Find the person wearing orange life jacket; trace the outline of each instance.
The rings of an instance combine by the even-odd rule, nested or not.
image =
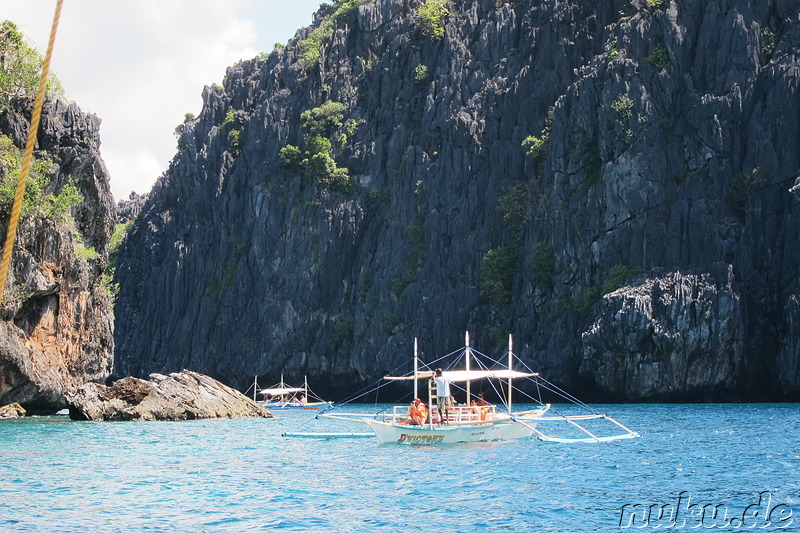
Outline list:
[[[481,421],[486,420],[490,409],[490,404],[485,400],[483,392],[478,392],[477,399],[472,401],[473,412],[478,415]]]
[[[419,398],[415,398],[412,402],[409,411],[408,422],[413,425],[424,425],[428,415],[428,411],[425,405]]]

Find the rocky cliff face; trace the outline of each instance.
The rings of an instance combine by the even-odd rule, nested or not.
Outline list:
[[[588,396],[639,400],[797,398],[800,391],[798,311],[798,192],[790,192],[800,171],[798,134],[800,23],[797,3],[784,0],[754,3],[729,0],[615,1],[468,0],[449,3],[440,40],[417,0],[340,1],[318,13],[315,25],[269,55],[230,68],[222,86],[205,88],[203,113],[183,125],[178,151],[168,172],[157,183],[119,256],[115,374],[136,375],[190,368],[243,388],[257,375],[299,377],[307,373],[318,392],[345,394],[408,360],[414,335],[431,357],[460,345],[466,328],[483,352],[500,353],[507,332],[514,333],[517,354],[547,377]]]
[[[140,213],[148,197],[148,194],[139,194],[135,192],[131,192],[128,199],[122,199],[117,202],[116,210],[118,223],[123,224],[134,220]]]
[[[0,405],[19,401],[29,412],[50,411],[65,407],[65,394],[71,393],[88,381],[103,381],[110,373],[113,361],[113,312],[110,298],[104,285],[103,274],[106,264],[106,249],[114,227],[115,210],[108,183],[108,174],[99,152],[99,118],[84,113],[75,105],[58,101],[45,106],[36,147],[37,157],[47,154],[55,166],[43,186],[44,198],[57,194],[68,184],[72,184],[83,198],[63,216],[46,215],[40,210],[22,222],[19,228],[0,316]],[[24,146],[27,138],[30,111],[20,114],[7,110],[0,114],[0,133],[9,137],[18,148]],[[8,217],[0,225],[5,239]]]

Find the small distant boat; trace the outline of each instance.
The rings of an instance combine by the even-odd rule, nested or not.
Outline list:
[[[287,385],[283,380],[282,374],[280,382],[268,388],[263,389],[259,389],[257,381],[254,381],[254,400],[264,407],[271,409],[317,409],[331,406],[332,402],[323,400],[311,391],[308,386],[307,378],[304,378],[304,383],[303,387],[292,387]],[[264,398],[260,401],[256,399],[256,394],[260,395]]]
[[[514,379],[526,378],[539,383],[548,384],[537,373],[512,370],[514,356],[509,335],[508,364],[503,368],[490,369],[486,368],[470,369],[473,356],[467,332],[465,348],[462,353],[465,370],[419,370],[416,338],[414,345],[414,371],[409,375],[384,377],[385,380],[414,380],[413,405],[395,405],[390,410],[370,418],[358,413],[333,413],[329,410],[321,412],[318,417],[367,423],[381,443],[393,443],[430,445],[516,439],[530,437],[553,442],[601,442],[640,437],[637,433],[605,415],[594,411],[588,415],[567,415],[545,416],[552,405],[539,402],[535,408],[517,412],[512,411],[512,383]],[[503,410],[472,395],[471,383],[477,380],[497,380],[508,385],[499,387],[505,405]],[[437,379],[441,385],[446,381],[466,393],[466,402],[462,405],[437,406]],[[578,429],[583,436],[578,438],[560,438],[547,435],[537,428],[537,424],[557,421]],[[625,432],[602,437],[583,426],[589,419],[610,422]],[[427,405],[417,394],[419,380],[427,380]],[[589,407],[568,395],[562,396],[583,407]],[[307,436],[302,434],[292,434],[286,436]]]

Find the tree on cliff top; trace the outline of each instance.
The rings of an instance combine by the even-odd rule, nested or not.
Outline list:
[[[0,27],[0,111],[14,110],[19,99],[33,99],[37,90],[44,60],[39,52],[27,44],[25,38],[13,22],[6,20]],[[37,151],[32,162],[31,173],[27,182],[20,215],[23,220],[38,212],[50,219],[61,220],[68,215],[73,207],[83,201],[83,196],[72,181],[61,186],[57,195],[50,184],[56,170],[52,158],[45,152]],[[22,152],[7,135],[0,135],[0,221],[6,220],[10,215],[22,163]],[[51,74],[48,78],[47,93],[50,97],[58,98],[63,97],[63,90],[58,79]]]
[[[13,107],[13,101],[18,98],[34,98],[37,89],[44,58],[37,50],[28,45],[23,35],[12,21],[5,20],[0,28],[0,109]],[[58,79],[52,74],[48,77],[47,94],[53,97],[63,97],[63,89]]]

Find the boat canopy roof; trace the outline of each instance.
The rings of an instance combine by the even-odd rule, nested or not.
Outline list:
[[[472,380],[492,378],[499,379],[512,379],[537,376],[537,373],[528,373],[505,369],[499,369],[495,370],[469,370],[443,371],[442,374],[454,382],[460,382]],[[385,376],[384,379],[389,380],[414,380],[414,375],[408,376]],[[417,379],[430,378],[434,376],[434,371],[422,371],[417,373]]]
[[[291,394],[300,392],[304,392],[305,388],[287,387],[280,387],[276,388],[259,389],[259,394],[266,395],[280,395]]]

